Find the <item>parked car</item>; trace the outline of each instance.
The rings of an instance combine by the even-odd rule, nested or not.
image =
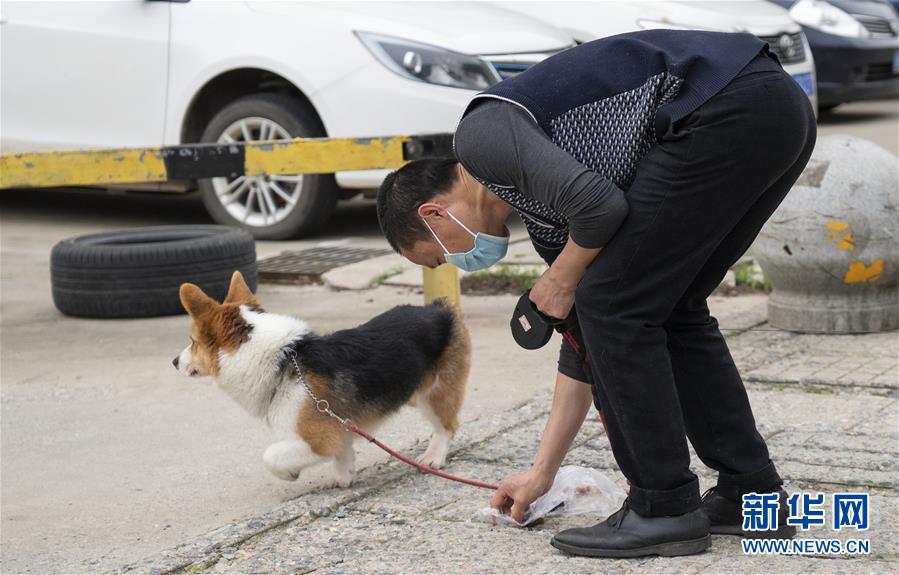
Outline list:
[[[884,1],[868,0],[770,0],[789,9],[791,16],[803,26],[816,61],[818,74],[819,108],[829,111],[842,103],[863,100],[899,97],[899,18],[890,4]]]
[[[579,42],[642,29],[659,28],[686,29],[753,33],[768,43],[785,68],[805,90],[812,102],[816,105],[815,64],[805,37],[799,25],[792,20],[786,10],[761,0],[735,2],[717,1],[663,1],[571,2],[500,2],[499,4],[563,29]]]
[[[286,139],[298,136],[362,137],[417,133],[451,132],[471,95],[573,43],[571,38],[554,27],[485,3],[288,3],[251,0],[244,2],[170,2],[130,0],[114,2],[4,2],[0,8],[2,65],[2,149],[4,153],[56,149],[172,145],[190,142],[220,142]],[[338,197],[346,198],[380,185],[383,170],[322,175],[200,180],[199,188],[209,213],[220,223],[244,227],[260,239],[281,239],[314,232],[328,220]],[[155,188],[185,192],[195,184],[183,182]]]

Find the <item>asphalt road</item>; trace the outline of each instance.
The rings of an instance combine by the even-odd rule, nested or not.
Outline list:
[[[819,116],[819,136],[831,134],[848,134],[870,140],[891,152],[895,155],[899,155],[899,101],[884,101],[862,102],[842,105],[831,112]]]
[[[116,195],[82,190],[0,190],[0,391],[2,450],[0,528],[3,572],[66,572],[107,569],[170,546],[183,539],[298,496],[329,475],[320,469],[298,484],[286,484],[268,477],[258,461],[266,439],[261,427],[216,389],[183,380],[168,364],[185,343],[188,327],[183,317],[117,322],[72,319],[59,315],[50,302],[48,256],[54,242],[73,235],[144,225],[210,223],[196,197],[155,194]],[[554,370],[553,353],[527,354],[497,346],[494,351],[481,351],[463,417],[470,419],[511,407],[547,386]],[[377,296],[330,291],[318,286],[301,289],[263,285],[261,297],[275,312],[299,314],[323,331],[352,325],[395,303],[420,300],[420,295],[382,288]],[[871,139],[894,153],[899,152],[898,102],[880,102],[845,106],[821,119],[821,134],[848,133]],[[294,242],[258,242],[259,257],[322,242],[352,242],[359,245],[382,245],[372,202],[354,201],[341,207],[323,236]],[[507,327],[491,318],[514,302],[510,299],[473,298],[466,308],[476,336],[486,342],[500,341]],[[385,427],[383,438],[403,448],[426,432],[416,415],[403,414],[399,423]],[[495,365],[515,352],[513,373],[500,371]],[[378,459],[369,452],[361,458],[362,465]]]

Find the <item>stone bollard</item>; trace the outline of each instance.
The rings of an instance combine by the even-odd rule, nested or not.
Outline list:
[[[787,197],[766,224],[751,250],[774,288],[768,302],[768,318],[772,326],[797,332],[858,333],[893,330],[899,327],[899,191],[899,165],[895,156],[868,140],[842,135],[820,137],[811,160]]]

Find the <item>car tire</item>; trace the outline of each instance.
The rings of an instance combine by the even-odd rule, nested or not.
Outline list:
[[[172,315],[185,313],[179,298],[180,284],[187,282],[196,284],[212,297],[220,301],[226,296],[233,272],[239,269],[252,291],[258,286],[254,237],[244,230],[216,225],[182,225],[149,227],[80,236],[64,240],[56,244],[51,251],[51,282],[54,305],[63,313],[72,316],[94,318],[133,318]]]
[[[250,232],[258,240],[282,240],[311,235],[321,229],[332,215],[337,203],[337,188],[333,173],[296,176],[269,176],[253,178],[216,178],[199,180],[198,185],[204,205],[213,219],[220,224],[240,227]],[[228,104],[212,118],[201,135],[201,142],[225,143],[232,141],[241,141],[264,139],[291,139],[297,137],[321,137],[325,135],[318,119],[297,99],[281,94],[263,93],[243,97]],[[263,210],[267,203],[262,200],[263,194],[271,200],[276,213],[269,218]],[[229,187],[239,183],[244,192],[235,194]],[[276,127],[265,135],[265,121]],[[284,198],[285,191],[295,203],[291,206]],[[273,189],[276,183],[282,196]],[[250,126],[244,131],[235,127]],[[298,177],[298,182],[286,181]]]

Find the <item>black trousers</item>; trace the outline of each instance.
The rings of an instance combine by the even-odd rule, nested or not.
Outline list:
[[[703,463],[719,472],[719,493],[737,501],[743,493],[769,491],[782,483],[756,425],[743,382],[706,301],[728,270],[746,250],[804,169],[814,146],[817,122],[804,91],[775,63],[762,54],[718,94],[669,129],[642,159],[635,181],[626,193],[630,212],[620,229],[590,266],[576,291],[576,307],[592,371],[596,404],[603,413],[613,453],[621,470],[630,482],[629,506],[643,516],[678,515],[700,506],[698,480],[690,469],[687,437]]]

